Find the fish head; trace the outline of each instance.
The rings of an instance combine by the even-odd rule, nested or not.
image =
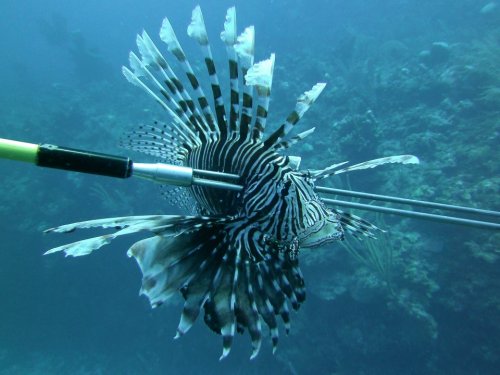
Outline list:
[[[294,234],[298,240],[299,247],[311,248],[318,247],[333,241],[343,240],[344,234],[339,215],[328,208],[314,190],[314,181],[306,174],[297,171],[288,175],[285,184],[287,187],[287,193],[285,197],[288,207],[294,207],[290,212],[294,212],[295,228],[300,228]]]

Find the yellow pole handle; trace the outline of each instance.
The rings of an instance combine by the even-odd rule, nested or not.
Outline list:
[[[0,158],[32,163],[35,164],[37,161],[37,156],[39,148],[39,145],[0,138]]]

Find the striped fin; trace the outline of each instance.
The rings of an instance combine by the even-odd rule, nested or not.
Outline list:
[[[240,289],[238,293],[239,298],[239,302],[237,310],[237,317],[243,326],[247,327],[252,341],[252,353],[250,359],[254,359],[258,354],[260,350],[262,337],[262,332],[261,321],[256,302],[253,283],[252,270],[254,267],[250,262],[246,262],[244,266],[244,270],[241,281],[238,285]]]
[[[200,46],[202,51],[209,76],[214,100],[214,105],[216,113],[218,128],[223,137],[227,134],[226,113],[225,114],[224,102],[220,85],[216,71],[215,64],[212,53],[201,9],[199,5],[195,7],[192,13],[192,19],[187,30],[188,35],[196,40]]]
[[[139,216],[96,220],[61,226],[50,230],[54,232],[69,232],[78,228],[117,227],[122,229],[110,237],[102,236],[95,245],[93,239],[87,240],[86,247],[87,251],[78,253],[70,252],[66,255],[85,255],[97,249],[119,235],[135,233],[140,230],[153,231],[156,236],[139,241],[132,246],[127,254],[135,258],[143,274],[141,293],[149,299],[152,307],[157,307],[169,299],[179,290],[183,295],[185,302],[176,336],[181,336],[189,330],[198,316],[201,308],[205,307],[205,321],[214,330],[223,336],[223,351],[221,359],[225,358],[229,353],[236,328],[241,332],[248,327],[253,347],[251,358],[255,358],[260,350],[262,333],[260,318],[269,326],[274,352],[278,341],[278,328],[275,315],[281,315],[287,333],[289,329],[289,311],[286,303],[285,296],[291,299],[292,305],[296,310],[304,299],[303,280],[296,262],[290,264],[281,258],[277,258],[267,250],[265,260],[259,263],[248,262],[248,247],[256,244],[244,241],[245,251],[231,245],[239,241],[225,239],[229,231],[224,224],[225,220],[204,217],[162,216]],[[67,245],[55,251],[65,250],[74,245]]]
[[[161,197],[167,201],[168,206],[178,207],[180,210],[188,215],[194,215],[198,213],[196,203],[189,190],[184,187],[168,185],[159,185]],[[169,164],[182,165],[182,161],[175,162],[175,160],[163,159],[168,161]]]
[[[123,72],[129,81],[135,84],[140,87],[158,101],[174,120],[174,123],[180,124],[184,128],[185,121],[179,117],[178,113],[175,113],[168,104],[154,94],[139,78],[141,76],[147,76],[150,80],[154,82],[156,86],[163,90],[161,85],[149,71],[140,61],[132,51],[129,56],[130,62],[131,67],[135,70],[133,73],[125,67],[123,67]],[[168,103],[172,103],[171,99],[168,95],[164,95]],[[190,132],[194,139],[196,138],[190,129],[186,127],[186,131]],[[182,135],[184,133],[181,131]]]
[[[183,309],[175,338],[176,339],[188,332],[193,325],[199,315],[201,308],[207,300],[209,296],[211,282],[215,275],[215,266],[216,262],[220,261],[222,250],[221,245],[213,247],[214,248],[208,257],[200,263],[198,269],[191,277],[187,284],[180,289],[185,299]]]
[[[306,298],[305,284],[303,276],[298,264],[298,260],[296,259],[289,265],[283,268],[284,269],[284,273],[289,283],[292,287],[296,298],[296,305],[291,305],[296,311],[300,306],[300,304],[304,302]]]
[[[146,216],[140,216],[122,217],[93,220],[64,225],[57,227],[45,230],[45,233],[53,232],[56,233],[67,233],[72,232],[77,229],[100,228],[120,228],[117,232],[88,239],[68,244],[48,250],[43,254],[45,255],[63,251],[66,255],[75,257],[80,256],[87,255],[107,244],[119,236],[131,234],[146,230],[155,232],[160,231],[164,233],[169,233],[169,231],[179,229],[179,225],[188,223],[190,225],[192,220],[196,217],[192,217],[173,215],[148,215]]]
[[[284,266],[284,262],[278,257],[272,257],[268,254],[266,257],[266,261],[259,264],[262,274],[266,279],[265,285],[266,287],[266,293],[275,313],[281,315],[287,331],[289,330],[289,315],[288,308],[286,304],[286,298],[281,281],[281,277],[282,272],[281,267]],[[277,327],[270,327],[271,331],[273,348],[273,352],[275,352],[277,345],[279,336]]]
[[[154,66],[156,69],[161,71],[166,86],[172,94],[177,105],[176,112],[182,112],[189,116],[189,122],[185,125],[192,126],[198,131],[203,132],[208,129],[208,125],[195,105],[189,94],[185,89],[180,81],[145,30],[141,35],[137,35],[136,42],[144,64],[150,66]],[[168,96],[167,92],[162,89],[161,92],[164,96]]]
[[[240,271],[242,262],[242,252],[241,243],[237,242],[233,250],[231,247],[230,249],[235,251],[234,270],[232,273],[231,287],[230,298],[229,305],[230,303],[230,312],[232,319],[228,323],[226,331],[229,333],[229,338],[227,342],[230,346],[232,342],[236,327],[236,317],[235,310],[236,310],[238,285],[241,281]],[[222,329],[223,336],[224,334],[224,326]],[[227,356],[223,353],[224,357]]]
[[[241,257],[240,249],[228,244],[226,250],[218,267],[217,273],[213,279],[209,298],[205,306],[205,321],[210,328],[222,335],[223,343],[223,351],[220,360],[224,359],[230,352],[236,328],[236,316],[235,314],[237,299],[236,291],[239,280],[239,272]]]
[[[249,26],[238,36],[236,45],[234,47],[240,62],[242,76],[245,77],[248,71],[254,63],[255,33],[254,26]],[[243,87],[242,108],[240,122],[240,134],[242,138],[246,138],[250,134],[249,129],[252,118],[253,102],[253,86],[244,85]]]
[[[229,254],[226,253],[221,266],[221,278],[218,286],[211,298],[214,305],[214,314],[222,336],[223,342],[223,352],[219,360],[224,359],[230,352],[235,332],[236,324],[236,319],[234,306],[235,304],[235,298],[233,289],[234,281],[238,274],[238,270],[237,270],[229,259]],[[230,248],[230,252],[234,251],[234,249]],[[230,258],[234,258],[233,253]]]
[[[333,211],[338,214],[340,218],[340,222],[343,229],[348,232],[355,237],[358,238],[362,236],[371,238],[375,239],[376,237],[374,233],[379,231],[386,232],[373,224],[365,220],[358,216],[351,213],[346,212],[336,208],[332,208],[332,212]]]
[[[263,142],[267,148],[276,145],[276,148],[281,149],[291,146],[290,142],[282,142],[283,139],[300,120],[310,107],[314,103],[325,87],[327,83],[317,83],[312,89],[303,93],[297,100],[294,111],[290,113],[283,124]]]
[[[260,140],[265,130],[269,106],[272,83],[275,59],[275,54],[271,54],[270,58],[255,64],[248,70],[244,77],[247,86],[255,86],[258,99],[255,122],[252,131],[252,140]]]
[[[239,113],[239,102],[240,98],[238,73],[239,69],[238,63],[238,59],[235,48],[237,37],[236,10],[234,6],[227,10],[224,26],[224,29],[221,33],[221,40],[225,43],[229,66],[230,88],[230,101],[231,105],[230,112],[230,122],[229,126],[231,131],[236,131],[238,127]]]
[[[315,127],[311,128],[292,137],[293,138],[283,140],[275,145],[274,149],[276,152],[291,147],[304,139],[315,131]]]
[[[275,351],[277,346],[279,335],[277,327],[277,321],[276,321],[274,308],[269,299],[268,291],[266,290],[266,286],[264,277],[262,273],[262,267],[260,263],[256,264],[258,272],[255,272],[255,279],[253,283],[257,288],[258,293],[256,293],[256,302],[258,310],[262,318],[269,328],[271,335],[272,344],[273,348],[273,354]]]
[[[159,97],[141,81],[139,77],[144,75],[141,70],[138,75],[126,67],[124,65],[122,68],[122,72],[128,82],[140,88],[141,88],[157,102],[165,109],[170,110],[166,103]],[[178,118],[178,116],[174,114],[175,117]]]
[[[163,95],[167,102],[164,107],[175,121],[171,126],[176,132],[182,136],[187,143],[188,147],[192,148],[194,144],[199,143],[199,139],[193,132],[194,128],[191,123],[191,120],[187,117],[186,113],[172,97],[168,95],[160,83],[149,70],[145,64],[132,52],[129,53],[129,61],[136,77],[146,76],[149,80],[155,84],[155,85]],[[181,128],[177,127],[176,123],[181,124]],[[174,110],[170,108],[174,106]],[[186,132],[187,136],[183,133]]]
[[[62,251],[71,256],[87,255],[123,235],[146,231],[153,232],[155,236],[141,240],[132,245],[127,253],[129,257],[134,257],[142,272],[142,282],[140,293],[148,298],[153,308],[161,305],[179,291],[185,300],[175,338],[182,336],[192,327],[203,307],[205,312],[204,321],[211,329],[222,335],[223,347],[221,360],[229,354],[236,331],[242,332],[248,329],[252,343],[251,358],[255,358],[260,350],[262,337],[261,319],[269,326],[274,352],[277,346],[279,334],[276,316],[280,315],[285,325],[285,331],[289,331],[289,312],[286,301],[289,297],[295,310],[304,299],[303,280],[296,262],[285,259],[282,254],[267,247],[260,232],[251,231],[244,220],[228,218],[214,218],[203,216],[151,215],[92,220],[65,225],[47,230],[47,232],[68,233],[76,229],[99,228],[114,228],[119,229],[114,233],[92,238],[49,250],[47,254]],[[254,258],[258,253],[262,261],[256,262],[249,257],[251,253]]]
[[[186,140],[188,145],[192,148],[197,142],[197,137],[188,126],[189,121],[183,121],[171,108],[171,107],[160,98],[146,85],[145,85],[138,76],[149,75],[149,71],[146,69],[141,69],[144,67],[132,52],[130,55],[132,68],[137,69],[138,73],[133,72],[129,69],[125,67],[122,67],[122,72],[129,82],[141,88],[152,97],[167,111],[174,121],[169,125],[172,128]],[[184,132],[188,133],[187,137]],[[167,101],[171,101],[168,97]]]
[[[144,215],[142,216],[136,216],[118,217],[92,220],[63,225],[45,230],[44,233],[69,233],[78,229],[101,228],[105,229],[110,228],[126,228],[139,222],[150,221],[154,221],[176,217],[178,216],[166,215]]]
[[[145,295],[149,300],[153,308],[162,304],[173,296],[179,290],[189,287],[191,281],[213,248],[217,247],[223,234],[218,231],[217,226],[205,226],[201,221],[191,225],[190,229],[175,235],[161,235],[145,239],[135,243],[127,253],[129,257],[135,257],[143,276],[140,294]]]
[[[178,81],[175,75],[165,59],[161,54],[145,30],[141,35],[137,35],[136,42],[141,58],[140,62],[131,51],[129,61],[130,65],[137,77],[143,76],[147,76],[154,82],[159,89],[160,93],[172,104],[174,104],[174,109],[177,115],[186,118],[188,114],[192,116],[192,112],[188,112],[188,107],[184,102],[191,100],[188,94],[185,101],[180,95],[174,82]],[[165,83],[171,94],[174,95],[175,101],[157,81],[148,69],[149,67],[153,68],[157,71],[161,71]],[[196,127],[197,124],[191,120],[187,120],[185,125]]]
[[[330,166],[323,170],[315,171],[310,171],[311,175],[314,179],[322,179],[327,177],[331,175],[335,175],[351,171],[369,169],[377,167],[381,165],[393,163],[410,164],[419,164],[419,160],[416,156],[410,155],[398,155],[396,156],[384,157],[371,160],[356,164],[346,168],[338,169],[339,167],[347,162],[337,164]]]
[[[210,106],[195,74],[181,46],[169,21],[167,17],[163,21],[160,31],[160,37],[167,45],[169,50],[175,57],[182,67],[195,93],[203,114],[208,124],[211,131],[216,132],[219,130],[215,126],[214,117]]]
[[[155,122],[155,126],[141,126],[136,130],[127,135],[127,137],[121,141],[121,146],[171,162],[183,162],[193,147],[192,143],[188,141],[183,141],[184,134],[173,128],[173,124],[163,125],[163,128],[158,127],[158,122]]]
[[[330,175],[335,173],[339,168],[348,163],[350,162],[346,161],[342,162],[331,165],[321,170],[308,170],[309,175],[315,180],[324,178]]]
[[[187,127],[183,126],[185,124],[181,122],[179,127],[178,122],[174,122],[163,126],[163,130],[158,128],[159,127],[151,126],[147,132],[144,132],[144,135],[148,135],[155,139],[161,140],[162,143],[166,145],[176,146],[186,148],[192,150],[195,146],[199,146],[201,142],[193,132],[192,130]],[[155,125],[159,124],[156,121]]]

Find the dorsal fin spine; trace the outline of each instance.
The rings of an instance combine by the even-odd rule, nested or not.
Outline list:
[[[275,55],[272,53],[270,58],[255,64],[249,69],[245,76],[245,82],[247,86],[255,86],[258,99],[256,105],[256,115],[252,130],[252,140],[261,140],[263,133],[265,129],[268,111],[270,99],[275,59]]]
[[[279,151],[290,147],[301,141],[311,134],[315,131],[315,127],[311,128],[292,137],[293,138],[283,140],[275,145],[274,148],[275,151]]]
[[[203,114],[209,126],[210,132],[218,132],[218,129],[215,125],[214,117],[210,106],[195,74],[181,46],[169,21],[168,18],[164,18],[160,32],[160,38],[168,45],[168,50],[172,53],[179,63],[184,71],[196,95],[198,103],[200,106]]]
[[[170,91],[175,97],[176,102],[180,109],[189,116],[189,122],[185,125],[192,127],[198,131],[202,132],[208,130],[208,125],[204,120],[202,115],[196,107],[188,104],[193,102],[193,100],[184,88],[181,82],[149,36],[145,30],[142,34],[137,36],[137,43],[139,50],[143,56],[143,60],[145,57],[143,52],[150,55],[152,60],[163,75],[165,84]]]
[[[225,138],[227,131],[226,116],[223,97],[218,77],[216,71],[215,63],[213,57],[201,9],[199,5],[195,7],[192,13],[192,19],[187,31],[189,36],[194,38],[200,46],[202,51],[209,76],[214,101],[214,105],[216,113],[218,129],[222,136],[222,138]]]
[[[305,92],[298,98],[294,109],[287,117],[284,123],[263,142],[267,148],[275,145],[276,149],[281,149],[286,148],[297,142],[300,138],[291,143],[291,140],[287,141],[282,141],[286,136],[300,120],[321,93],[326,85],[325,83],[318,83],[310,90]]]
[[[227,10],[226,17],[224,25],[224,29],[221,33],[221,39],[226,45],[226,50],[228,58],[230,83],[230,105],[231,103],[230,112],[229,129],[233,132],[237,131],[240,112],[239,104],[240,98],[238,73],[239,69],[238,58],[234,46],[237,40],[236,11],[234,6]]]
[[[249,26],[237,37],[237,41],[234,47],[238,57],[243,78],[254,63],[255,33],[254,26]],[[240,120],[240,134],[241,138],[247,138],[249,134],[249,129],[252,118],[253,106],[253,86],[249,86],[245,84],[243,85],[242,106]]]

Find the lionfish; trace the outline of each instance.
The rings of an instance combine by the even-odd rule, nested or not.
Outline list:
[[[134,257],[142,272],[142,286],[139,292],[148,298],[153,308],[162,304],[179,291],[185,301],[175,337],[180,337],[190,329],[203,308],[205,325],[222,336],[223,346],[222,359],[229,354],[235,333],[248,330],[253,348],[251,359],[255,358],[260,350],[263,323],[268,326],[274,352],[278,342],[278,316],[282,320],[287,334],[290,328],[289,302],[296,311],[305,299],[305,288],[298,257],[299,248],[313,248],[344,239],[345,233],[361,236],[373,236],[376,226],[358,217],[338,209],[327,207],[315,191],[315,181],[349,171],[365,169],[388,163],[418,163],[418,159],[410,155],[386,157],[348,166],[338,163],[321,170],[299,170],[298,157],[284,155],[284,151],[313,133],[314,128],[292,135],[292,130],[324,89],[326,83],[318,83],[298,97],[295,107],[283,123],[272,132],[265,134],[275,59],[274,53],[266,60],[254,63],[254,26],[247,27],[238,37],[236,29],[236,12],[234,7],[228,9],[221,38],[226,47],[229,65],[230,106],[225,105],[200,6],[194,8],[187,32],[201,47],[209,77],[213,98],[212,109],[167,17],[163,21],[159,36],[187,76],[189,90],[177,76],[145,30],[136,38],[139,55],[129,52],[130,68],[122,67],[123,74],[130,83],[141,88],[170,115],[171,122],[140,128],[129,135],[127,145],[132,149],[160,159],[164,162],[188,167],[237,174],[243,190],[234,191],[198,186],[182,188],[191,198],[196,211],[194,215],[162,215],[122,217],[93,220],[59,226],[45,231],[65,233],[82,228],[114,228],[115,232],[50,249],[46,254],[64,251],[67,256],[87,255],[123,235],[146,231],[154,235],[134,243],[127,252],[129,257]]]

